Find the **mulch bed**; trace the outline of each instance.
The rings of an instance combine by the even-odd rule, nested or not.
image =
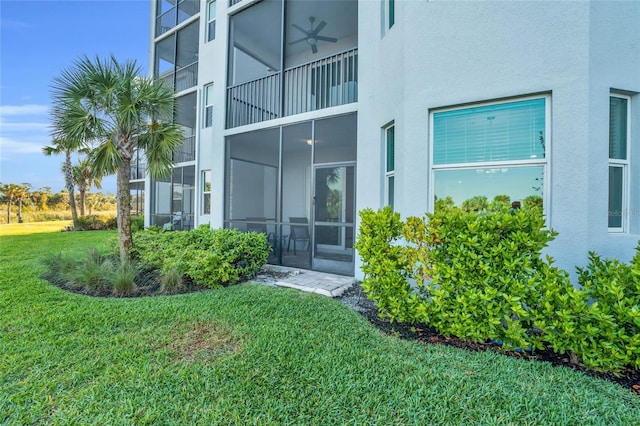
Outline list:
[[[471,351],[490,351],[499,352],[504,355],[531,361],[546,361],[555,366],[560,366],[582,372],[583,374],[617,383],[631,390],[640,397],[640,370],[628,369],[622,372],[620,376],[616,376],[611,373],[601,373],[587,369],[584,365],[571,363],[568,355],[557,354],[551,350],[537,350],[532,353],[524,351],[505,351],[496,343],[476,343],[467,341],[454,337],[443,336],[431,327],[425,324],[416,324],[390,323],[387,318],[380,318],[375,304],[367,298],[360,285],[354,285],[349,289],[338,299],[350,305],[373,325],[385,333],[400,337],[406,340],[416,340],[424,344],[447,345]]]

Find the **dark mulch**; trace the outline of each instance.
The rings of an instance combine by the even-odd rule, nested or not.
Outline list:
[[[617,383],[640,396],[640,370],[628,369],[622,372],[620,376],[616,376],[610,373],[602,373],[589,370],[582,364],[575,364],[571,362],[568,355],[557,354],[551,350],[545,350],[532,352],[520,351],[505,351],[496,343],[476,343],[467,341],[454,337],[443,336],[430,326],[423,324],[390,323],[388,319],[379,317],[377,308],[373,302],[367,299],[360,285],[356,284],[346,291],[338,299],[360,313],[373,325],[385,333],[396,336],[406,340],[416,340],[424,344],[447,345],[471,351],[490,351],[499,352],[504,355],[532,361],[546,361],[555,366],[560,366],[573,369],[587,375]]]

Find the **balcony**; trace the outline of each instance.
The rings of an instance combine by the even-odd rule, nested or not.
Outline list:
[[[195,135],[186,137],[182,146],[173,152],[173,160],[175,163],[179,163],[191,161],[195,161],[195,154],[196,150],[195,145],[196,139]]]
[[[227,88],[227,128],[231,128],[278,118],[350,103],[357,102],[357,93],[358,49],[355,48],[314,61],[286,69],[284,73],[278,72],[264,77]]]
[[[173,88],[175,93],[197,86],[198,62],[195,62],[184,67],[179,67],[174,70],[170,70],[165,72],[159,76],[159,79],[165,82],[168,86]]]

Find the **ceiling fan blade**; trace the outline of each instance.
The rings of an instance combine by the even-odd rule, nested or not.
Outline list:
[[[292,24],[293,27],[297,29],[303,33],[307,35],[309,35],[309,33],[304,29],[296,24]]]
[[[289,41],[289,45],[295,44],[303,41],[307,40],[307,37],[303,37],[303,38],[290,42]]]
[[[318,49],[317,50],[317,45],[315,44],[311,44],[312,53],[314,54],[317,53]]]
[[[309,35],[316,35],[328,24],[324,21],[321,21],[316,28],[309,32]]]
[[[315,36],[315,37],[317,40],[321,40],[329,42],[337,42],[337,38],[321,36],[317,35],[319,36]]]

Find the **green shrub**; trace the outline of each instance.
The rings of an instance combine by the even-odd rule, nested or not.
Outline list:
[[[173,268],[182,272],[196,284],[212,288],[236,283],[254,276],[266,262],[271,247],[263,234],[247,233],[229,229],[212,229],[206,225],[190,231],[176,232],[158,232],[154,230],[136,233],[134,240],[134,253],[146,268],[159,268],[165,272]]]
[[[582,297],[576,302],[579,313],[574,332],[568,336],[571,340],[570,345],[584,364],[595,369],[619,371],[628,366],[640,369],[640,243],[630,264],[621,263],[617,260],[603,259],[592,251],[589,255],[589,264],[584,268],[577,268]]]
[[[547,323],[555,320],[554,310],[545,309],[549,301],[573,289],[566,273],[552,266],[552,259],[542,259],[541,251],[555,236],[554,232],[544,228],[544,221],[539,211],[522,209],[514,211],[503,209],[487,215],[464,212],[460,209],[455,208],[430,215],[426,228],[428,256],[432,273],[431,280],[428,284],[429,302],[427,312],[431,324],[444,333],[476,341],[491,339],[502,341],[506,348],[527,347],[542,348],[545,334],[554,332]]]
[[[369,298],[375,302],[381,316],[387,317],[392,321],[409,322],[426,320],[420,313],[425,312],[421,308],[422,302],[421,298],[415,294],[407,280],[408,258],[406,253],[407,248],[399,244],[402,230],[400,215],[387,206],[383,209],[376,212],[370,209],[366,209],[360,212],[361,223],[359,236],[355,245],[362,260],[362,271],[366,274],[361,286]]]
[[[77,226],[76,230],[84,231],[93,230],[108,230],[117,229],[117,217],[105,215],[86,215],[78,217]]]
[[[142,215],[135,215],[131,216],[131,228],[132,232],[140,231],[144,230],[144,216]]]

